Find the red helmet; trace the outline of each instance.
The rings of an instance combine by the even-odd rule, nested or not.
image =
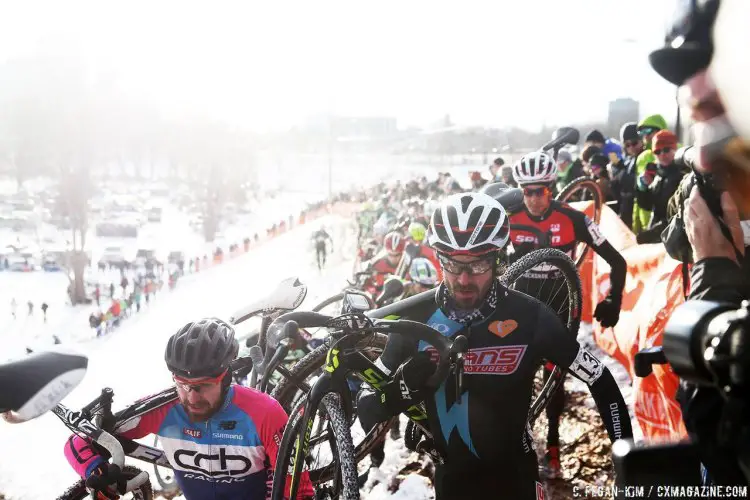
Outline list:
[[[399,233],[394,231],[387,234],[384,239],[384,245],[386,252],[395,254],[397,253],[401,253],[404,251],[406,243],[405,238]]]

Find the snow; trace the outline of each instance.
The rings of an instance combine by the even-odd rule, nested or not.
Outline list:
[[[73,345],[89,357],[89,370],[83,382],[63,403],[70,408],[79,408],[97,396],[103,387],[112,387],[115,395],[115,410],[141,397],[158,391],[170,385],[171,379],[163,361],[163,349],[169,336],[186,322],[202,316],[228,317],[237,309],[261,298],[283,278],[296,275],[309,287],[308,297],[302,307],[312,307],[315,301],[341,289],[351,268],[349,257],[354,254],[353,241],[344,242],[349,222],[335,216],[325,216],[320,221],[332,229],[336,253],[332,255],[324,274],[312,267],[313,255],[309,250],[310,226],[302,226],[272,240],[245,254],[179,282],[175,290],[158,294],[148,309],[128,319],[108,336],[97,339],[83,339]],[[61,453],[69,432],[53,414],[47,414],[36,420],[20,425],[0,424],[0,450],[4,451],[0,464],[0,491],[9,498],[40,499],[54,498],[77,479]],[[44,481],[39,480],[39,466],[44,463]],[[144,438],[144,442],[151,444],[152,438]]]
[[[111,387],[115,394],[115,410],[134,400],[169,386],[171,381],[163,361],[163,349],[168,337],[185,322],[203,316],[227,317],[236,310],[262,297],[282,279],[296,275],[308,286],[308,294],[302,308],[309,307],[344,287],[351,270],[351,257],[356,249],[350,221],[335,216],[326,216],[319,221],[297,228],[223,264],[183,278],[174,291],[160,292],[148,307],[124,322],[120,328],[100,339],[91,338],[91,332],[72,334],[88,314],[88,310],[67,308],[77,312],[64,316],[51,305],[49,323],[40,325],[37,317],[18,320],[33,326],[12,331],[12,336],[18,337],[32,331],[41,342],[54,332],[59,334],[80,351],[89,355],[89,370],[83,382],[63,403],[76,410],[96,397],[102,387]],[[53,498],[78,479],[63,457],[62,450],[69,432],[55,416],[49,414],[28,423],[14,426],[0,422],[0,450],[4,451],[0,464],[0,490],[7,498],[40,499]],[[411,472],[400,482],[394,480],[407,463],[417,461],[418,457],[404,446],[403,440],[394,441],[387,438],[385,460],[379,469],[371,469],[361,497],[370,500],[393,499],[434,499],[432,484],[426,477]],[[331,233],[335,250],[322,274],[316,269],[309,239],[312,230],[323,222]],[[579,339],[600,356],[614,373],[632,410],[632,393],[627,373],[616,363],[601,353],[591,341],[590,327],[583,325]],[[3,350],[13,343],[20,345],[27,341],[26,337],[11,342],[10,336],[0,331]],[[153,475],[153,469],[144,463],[134,463]],[[32,290],[49,285],[28,282]],[[25,313],[25,304],[19,303],[19,314]],[[395,492],[389,490],[391,484],[399,484]],[[36,279],[26,273],[18,278]],[[142,441],[152,445],[152,436]],[[40,481],[40,470],[44,470],[44,480]],[[635,433],[641,428],[634,424]]]

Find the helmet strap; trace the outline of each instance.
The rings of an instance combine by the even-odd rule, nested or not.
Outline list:
[[[225,397],[231,385],[233,379],[231,371],[228,370],[224,376],[221,382],[222,395],[222,399]]]

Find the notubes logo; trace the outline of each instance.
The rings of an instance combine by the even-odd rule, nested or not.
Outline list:
[[[252,467],[252,463],[246,456],[226,454],[226,448],[220,447],[217,454],[205,454],[192,450],[186,450],[182,449],[175,451],[174,456],[175,463],[180,467],[185,469],[203,473],[210,476],[231,476],[240,475],[248,472]]]

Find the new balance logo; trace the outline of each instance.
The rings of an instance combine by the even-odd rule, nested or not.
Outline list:
[[[236,426],[236,421],[231,420],[229,421],[221,421],[219,424],[219,429],[224,430],[234,430]]]

